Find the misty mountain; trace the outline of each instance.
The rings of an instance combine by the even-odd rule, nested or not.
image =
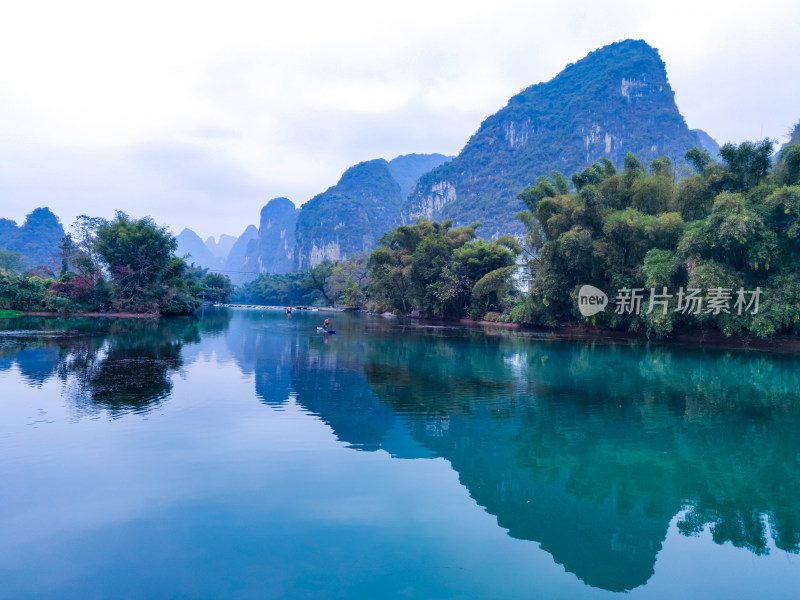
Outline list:
[[[697,146],[704,149],[710,153],[715,160],[719,160],[719,154],[720,146],[708,133],[700,129],[693,129],[689,131],[694,137]]]
[[[48,208],[37,208],[27,215],[22,225],[18,226],[15,221],[7,219],[0,219],[0,249],[5,249],[20,253],[27,269],[44,266],[51,272],[57,272],[59,261],[58,255],[60,243],[65,234],[64,230],[60,221]]]
[[[645,165],[654,158],[667,154],[675,163],[682,163],[685,150],[700,144],[715,153],[718,148],[705,132],[690,130],[676,105],[673,91],[669,84],[664,63],[656,50],[643,41],[625,40],[594,51],[578,62],[570,65],[549,82],[533,85],[511,98],[506,106],[485,120],[457,157],[423,176],[403,207],[401,221],[409,224],[420,217],[439,220],[454,219],[458,225],[481,220],[480,234],[486,237],[522,230],[513,217],[524,206],[515,196],[539,176],[556,169],[568,175],[601,158],[607,158],[620,166],[626,153],[634,152]]]
[[[240,284],[255,278],[259,272],[258,262],[253,258],[257,256],[258,239],[259,231],[255,225],[249,225],[246,229],[239,237],[233,245],[223,265],[223,272],[230,277],[233,283]]]
[[[188,264],[193,264],[213,270],[219,270],[223,264],[223,260],[213,254],[206,244],[195,232],[185,227],[176,238],[178,245],[176,256],[185,257]]]
[[[206,247],[210,250],[213,255],[223,260],[224,261],[226,259],[237,239],[235,236],[225,234],[221,234],[217,242],[212,235],[208,237],[205,242]]]
[[[433,154],[415,154],[401,155],[389,161],[389,169],[394,179],[400,185],[401,195],[404,200],[411,193],[420,177],[425,173],[435,168],[454,157],[435,153]]]
[[[295,271],[296,226],[300,211],[289,199],[281,197],[272,200],[261,209],[257,250],[257,259],[260,273],[272,273],[281,274]]]
[[[800,144],[800,121],[795,124],[792,130],[790,138],[788,144]]]

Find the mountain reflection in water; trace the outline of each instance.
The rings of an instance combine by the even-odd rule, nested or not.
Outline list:
[[[612,591],[631,590],[649,581],[672,520],[679,514],[678,531],[690,536],[709,528],[716,544],[730,543],[758,555],[777,551],[796,553],[800,547],[800,365],[795,357],[673,347],[555,341],[509,332],[416,327],[367,317],[336,315],[338,335],[329,341],[308,331],[315,323],[313,315],[283,316],[256,312],[210,311],[200,319],[124,320],[29,319],[3,321],[0,337],[0,370],[16,366],[31,387],[55,376],[79,415],[105,413],[114,418],[150,411],[170,398],[172,378],[206,349],[254,378],[256,398],[277,410],[293,401],[328,425],[338,439],[356,451],[385,451],[398,458],[417,459],[440,457],[448,460],[473,499],[513,538],[535,542],[588,585]]]

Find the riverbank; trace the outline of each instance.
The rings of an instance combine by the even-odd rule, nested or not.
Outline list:
[[[728,336],[718,331],[675,330],[669,337],[657,339],[647,337],[646,332],[622,331],[582,325],[562,324],[552,327],[538,326],[463,318],[455,320],[432,319],[422,316],[394,315],[390,313],[371,313],[377,316],[406,319],[411,322],[434,322],[473,327],[479,327],[483,329],[510,330],[537,336],[551,337],[555,339],[597,341],[625,341],[671,345],[689,345],[724,349],[787,352],[800,352],[800,337],[782,335],[766,338],[749,335],[743,336]]]
[[[769,338],[762,338],[754,336],[728,336],[718,331],[705,331],[679,330],[664,339],[648,338],[645,332],[620,331],[595,327],[564,324],[555,327],[525,326],[514,323],[502,323],[461,319],[460,324],[473,324],[484,328],[511,329],[536,335],[551,336],[555,338],[579,341],[628,341],[632,342],[701,347],[735,350],[747,350],[777,352],[800,352],[800,337],[782,335]]]
[[[148,319],[157,319],[162,316],[158,314],[118,312],[109,313],[95,312],[65,312],[65,313],[45,311],[21,311],[17,316],[57,317],[82,318],[105,318]]]
[[[670,336],[658,339],[648,337],[644,331],[638,332],[612,330],[597,327],[563,324],[553,328],[528,328],[532,330],[549,331],[563,335],[582,338],[631,340],[645,342],[688,345],[697,345],[727,349],[745,349],[771,351],[786,351],[795,352],[800,351],[800,337],[781,335],[768,338],[762,338],[750,335],[740,336],[727,336],[721,332],[715,330],[697,331],[687,329],[674,331]]]

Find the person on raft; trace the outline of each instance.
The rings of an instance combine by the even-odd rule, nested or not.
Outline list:
[[[329,330],[329,319],[326,318],[324,322],[323,330],[326,332]]]
[[[286,309],[286,314],[289,316],[291,316],[292,312],[292,308],[291,306]]]

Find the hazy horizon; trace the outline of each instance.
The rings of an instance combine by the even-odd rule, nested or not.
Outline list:
[[[793,76],[800,43],[795,31],[800,18],[799,4],[770,0],[757,7],[747,2],[678,2],[664,8],[625,1],[600,4],[498,2],[488,12],[482,3],[413,3],[388,8],[365,2],[267,7],[258,3],[138,3],[120,7],[98,2],[28,4],[6,7],[0,25],[0,48],[7,59],[0,64],[0,216],[20,222],[34,207],[49,206],[67,228],[78,213],[110,217],[116,208],[135,216],[148,215],[177,234],[186,226],[202,237],[241,234],[271,197],[286,196],[298,206],[335,183],[346,168],[360,161],[412,153],[457,154],[483,121],[523,88],[549,79],[596,48],[625,38],[643,39],[661,52],[680,109],[690,128],[703,129],[720,143],[769,138],[785,143],[790,127],[800,119],[800,80]]]

